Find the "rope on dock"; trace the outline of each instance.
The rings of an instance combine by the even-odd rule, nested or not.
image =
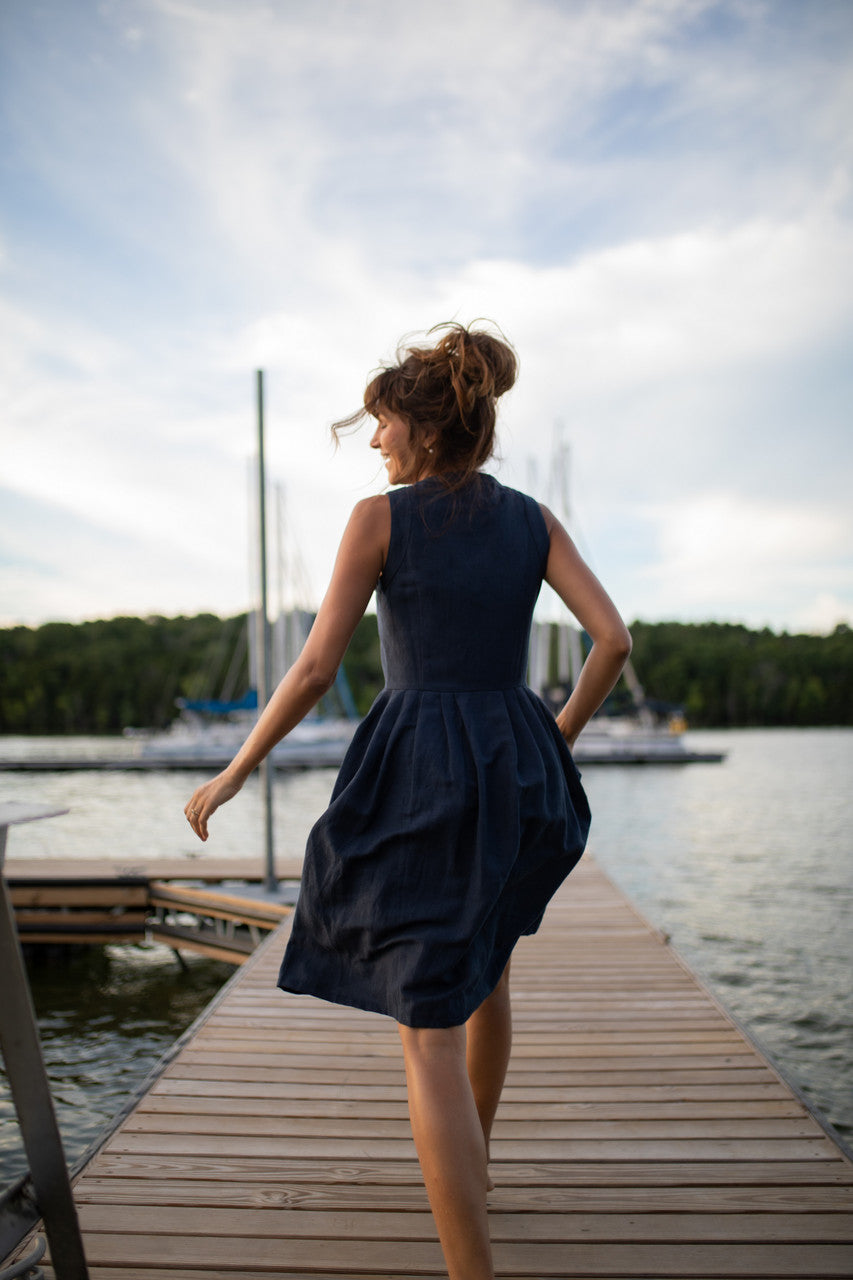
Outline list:
[[[37,1265],[43,1257],[46,1250],[46,1241],[40,1237],[36,1240],[36,1247],[30,1255],[11,1266],[0,1270],[0,1280],[17,1280],[17,1278],[24,1278],[24,1280],[44,1280],[44,1273],[41,1267]]]

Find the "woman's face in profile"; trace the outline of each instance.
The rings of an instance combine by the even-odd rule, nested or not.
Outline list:
[[[399,415],[382,408],[377,417],[377,426],[370,443],[371,447],[379,450],[385,463],[389,484],[409,483],[418,478],[411,473],[415,459],[411,441],[411,432],[408,423]]]

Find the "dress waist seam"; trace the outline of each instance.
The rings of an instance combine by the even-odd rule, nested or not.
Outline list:
[[[531,687],[524,681],[519,681],[506,684],[497,685],[459,686],[444,686],[429,684],[386,684],[383,691],[388,693],[399,692],[442,693],[460,694],[469,693],[506,692],[516,690],[525,690]]]

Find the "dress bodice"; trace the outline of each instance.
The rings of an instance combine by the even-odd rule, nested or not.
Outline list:
[[[502,485],[489,476],[480,475],[458,492],[449,491],[439,480],[429,479],[391,492],[391,536],[386,564],[376,592],[383,668],[387,688],[418,688],[440,690],[480,690],[513,687],[525,681],[531,620],[547,562],[549,539],[542,512],[535,500]]]

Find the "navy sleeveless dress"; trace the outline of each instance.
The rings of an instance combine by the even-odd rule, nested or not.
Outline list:
[[[548,901],[582,854],[589,827],[589,808],[571,755],[546,705],[524,682],[532,612],[543,579],[550,543],[537,502],[483,474],[456,495],[434,478],[391,492],[391,535],[386,564],[376,591],[385,686],[357,731],[342,765],[329,805],[309,836],[298,903],[278,982],[280,988],[390,1015],[410,1027],[446,1027],[462,1024],[495,987],[520,935],[536,931]]]

